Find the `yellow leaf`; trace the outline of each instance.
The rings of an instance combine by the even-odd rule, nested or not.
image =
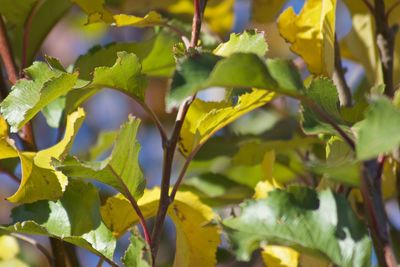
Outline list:
[[[326,76],[331,77],[334,67],[334,46],[335,24],[335,18],[336,0],[307,0],[304,5],[299,15],[296,14],[291,6],[283,12],[278,19],[278,26],[281,34],[291,45],[291,50],[295,53],[302,57],[311,73],[317,75],[321,74]]]
[[[114,16],[115,24],[115,25],[119,27],[129,26],[140,27],[138,28],[146,27],[163,24],[165,21],[159,13],[152,11],[147,14],[147,15],[143,17],[139,17],[131,15],[122,14],[116,15]]]
[[[16,193],[6,199],[11,202],[18,203],[30,203],[35,201],[44,199],[55,200],[61,197],[68,182],[68,178],[63,174],[52,167],[51,162],[52,158],[60,160],[66,156],[81,125],[85,116],[84,110],[80,108],[76,111],[68,116],[64,138],[57,144],[49,148],[36,153],[32,152],[22,152],[18,151],[14,148],[14,153],[21,158],[22,177],[20,185]],[[4,142],[0,142],[0,145],[4,144]]]
[[[296,251],[295,250],[288,247],[278,246],[273,245],[269,245],[267,246],[263,246],[262,249],[262,257],[264,262],[266,266],[271,267],[296,267],[298,266],[300,254]]]
[[[211,208],[201,203],[197,196],[190,192],[178,192],[174,201],[170,206],[168,210],[168,214],[174,223],[177,231],[176,244],[177,251],[175,255],[174,266],[209,267],[216,265],[216,251],[220,240],[218,227],[211,222],[215,216]],[[127,199],[120,194],[108,199],[105,204],[101,209],[102,216],[105,223],[113,232],[115,236],[120,236],[129,228],[138,222],[138,218]],[[159,187],[154,189],[145,191],[143,197],[138,200],[138,204],[145,218],[153,217],[156,215],[159,201],[160,191]]]
[[[8,136],[8,125],[5,119],[1,116],[0,117],[0,138]]]
[[[252,19],[254,22],[263,23],[270,23],[274,21],[279,12],[287,1],[288,0],[253,0],[252,5]]]
[[[0,236],[0,262],[3,260],[8,260],[12,259],[16,257],[20,251],[18,242],[17,241],[14,237],[7,235],[4,235]]]
[[[87,24],[105,21],[107,23],[111,23],[114,21],[111,12],[107,10],[104,6],[104,0],[70,0],[75,3],[88,15],[88,19]]]
[[[237,104],[233,106],[227,102],[207,102],[197,99],[191,104],[185,119],[181,132],[179,145],[181,150],[184,155],[188,155],[195,149],[206,142],[214,133],[243,115],[255,109],[264,105],[272,100],[274,96],[274,93],[264,90],[253,89],[252,92],[240,96]]]
[[[205,11],[204,18],[211,30],[217,33],[221,34],[225,34],[231,31],[234,21],[234,0],[209,0]],[[191,17],[194,9],[192,0],[179,0],[175,3],[168,7],[168,11],[173,14],[180,15],[185,15]]]

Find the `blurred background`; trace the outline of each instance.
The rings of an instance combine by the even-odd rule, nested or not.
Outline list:
[[[138,139],[141,145],[140,162],[147,181],[147,187],[152,187],[160,184],[162,160],[161,144],[158,132],[153,126],[140,107],[121,93],[112,90],[104,89],[84,104],[87,115],[86,119],[80,130],[72,150],[73,154],[83,156],[88,149],[95,144],[100,134],[117,130],[121,124],[127,120],[128,113],[143,119]],[[59,59],[65,68],[74,63],[79,56],[86,53],[92,47],[96,45],[106,45],[113,42],[128,42],[146,40],[152,35],[153,29],[118,28],[110,27],[101,23],[86,25],[87,16],[79,8],[73,7],[57,24],[46,39],[36,60],[43,60],[45,54]],[[296,120],[298,108],[296,103],[284,98],[278,98],[273,104],[244,117],[230,127],[227,131],[243,133],[250,130],[254,133],[265,133],[270,139],[280,139],[292,134],[297,130]],[[246,29],[256,29],[264,31],[269,47],[268,57],[282,57],[295,59],[284,40],[280,37],[275,23],[253,23],[251,17],[252,0],[235,0],[232,12],[223,15],[219,20],[232,20],[229,31],[221,33],[213,38],[204,38],[203,42],[211,48],[217,43],[218,39],[227,40],[230,32],[239,33]],[[146,97],[146,101],[161,119],[166,128],[171,130],[175,113],[165,113],[164,97],[169,81],[164,78],[152,78],[149,83]],[[43,115],[38,115],[34,120],[34,130],[39,150],[53,145],[56,139],[57,131],[53,128],[49,127]],[[0,191],[0,224],[10,223],[10,212],[12,205],[3,199],[15,192],[18,185],[6,177],[0,177],[1,184]],[[174,251],[174,226],[169,221],[166,225],[166,233],[160,252],[161,263],[170,266]],[[348,11],[342,1],[338,1],[337,10],[336,29],[340,40],[351,30],[351,19]],[[31,266],[46,266],[46,262],[42,255],[30,246],[21,243],[21,257]],[[363,71],[362,67],[353,62],[345,60],[345,65],[348,69],[346,77],[351,88],[356,88],[363,80]],[[106,3],[112,11],[129,13],[132,6],[141,2],[150,6],[152,1],[148,0],[110,0]],[[260,258],[255,256],[251,263],[236,263],[221,249],[219,257],[227,260],[220,266],[262,266]],[[98,257],[82,249],[78,249],[78,254],[83,266],[96,266]],[[200,94],[201,98],[217,100],[221,93],[216,87]],[[300,0],[291,0],[286,3],[282,10],[292,5],[296,12],[300,11],[304,1]],[[123,250],[128,246],[128,237],[124,236],[118,244],[120,254],[115,255],[115,259],[119,259]],[[98,184],[103,189],[102,193],[103,197],[114,193]],[[48,247],[48,239],[39,237],[38,240]],[[283,124],[287,133],[278,132]],[[304,78],[308,76],[307,71],[303,69]],[[185,26],[190,28],[190,19]],[[192,171],[197,167],[191,166]],[[295,62],[301,66],[302,62]],[[387,205],[395,205],[394,202]],[[223,16],[233,16],[228,18]],[[397,211],[396,206],[393,211]]]

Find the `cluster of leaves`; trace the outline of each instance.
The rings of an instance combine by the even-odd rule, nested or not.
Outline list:
[[[148,14],[144,16],[121,14],[114,15],[102,0],[30,0],[18,1],[0,0],[0,15],[4,16],[17,63],[23,70],[24,76],[16,82],[0,105],[0,169],[12,174],[19,163],[22,171],[19,189],[6,200],[19,205],[11,211],[12,224],[0,226],[0,248],[7,247],[0,255],[1,264],[17,264],[18,245],[15,240],[21,234],[49,236],[89,250],[114,266],[114,257],[117,242],[126,232],[131,232],[130,244],[121,260],[125,266],[155,266],[153,249],[144,221],[160,215],[162,188],[146,189],[146,180],[139,163],[140,145],[136,138],[141,120],[130,116],[117,132],[104,133],[85,158],[72,157],[69,152],[85,116],[82,104],[105,87],[118,90],[141,105],[153,117],[161,133],[165,150],[170,142],[156,116],[146,104],[147,81],[153,77],[172,79],[165,100],[168,112],[186,107],[176,140],[178,149],[185,159],[185,164],[177,183],[169,195],[166,213],[172,220],[176,229],[176,245],[174,266],[214,266],[225,261],[218,252],[227,250],[239,261],[250,261],[255,250],[261,249],[266,266],[371,266],[372,240],[364,219],[369,216],[355,204],[365,204],[359,197],[364,177],[365,163],[383,156],[383,200],[397,197],[396,186],[399,164],[395,151],[400,144],[400,93],[391,98],[384,95],[383,76],[378,50],[369,44],[375,33],[373,16],[362,1],[346,1],[353,22],[351,32],[339,42],[342,56],[361,64],[365,71],[365,80],[353,95],[352,106],[343,106],[337,83],[332,80],[337,67],[335,63],[335,22],[336,0],[306,0],[298,15],[291,7],[278,14],[287,1],[253,0],[252,21],[259,23],[276,23],[281,35],[289,43],[291,51],[304,61],[307,70],[300,71],[290,60],[266,57],[268,46],[263,32],[252,30],[230,35],[228,41],[220,42],[208,32],[201,33],[201,47],[183,47],[189,42],[185,36],[194,8],[190,0],[113,3],[127,13]],[[57,59],[47,56],[45,61],[32,62],[42,42],[56,21],[75,3],[87,14],[87,23],[103,23],[118,27],[155,28],[150,39],[141,42],[115,43],[103,47],[97,46],[78,58],[72,66],[65,68]],[[50,127],[64,129],[63,136],[55,145],[41,151],[29,151],[12,138],[41,111]],[[233,0],[197,1],[207,6],[203,15],[209,30],[224,37],[233,25]],[[275,102],[287,97],[297,100],[300,106],[300,116],[279,111]],[[220,101],[204,101],[196,94],[211,87],[224,87],[224,99]],[[101,203],[98,189],[91,180],[105,184],[118,192]],[[233,209],[232,216],[226,216],[225,209],[240,204],[239,210]],[[229,248],[221,245],[221,234],[229,239]],[[139,222],[144,229],[145,241],[135,227]],[[394,10],[389,17],[390,24],[398,17]],[[106,159],[99,160],[104,153],[111,149],[111,153]],[[400,64],[395,60],[394,72]],[[400,53],[396,45],[393,53]]]

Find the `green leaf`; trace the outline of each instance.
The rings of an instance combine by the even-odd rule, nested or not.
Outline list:
[[[214,54],[220,56],[227,57],[235,53],[253,53],[263,58],[268,50],[268,46],[265,40],[264,32],[259,32],[255,30],[247,30],[240,34],[231,33],[229,41],[221,44],[213,51]]]
[[[81,161],[75,157],[71,157],[62,162],[54,161],[53,164],[59,170],[69,177],[92,178],[113,187],[123,194],[129,199],[131,194],[136,200],[142,196],[145,185],[145,180],[139,165],[138,158],[140,149],[140,145],[136,139],[137,132],[141,121],[130,116],[128,122],[121,126],[114,148],[110,156],[105,160],[98,162],[93,162]]]
[[[95,68],[92,81],[83,81],[81,80],[75,85],[78,89],[71,92],[67,95],[66,106],[66,112],[68,113],[83,103],[83,102],[103,88],[107,87],[112,88],[128,95],[140,101],[144,101],[145,90],[147,82],[143,73],[139,58],[134,53],[121,52],[117,52],[117,59],[112,67],[107,67],[104,66]]]
[[[22,0],[18,1],[8,0],[0,0],[0,14],[5,16],[4,17],[8,20],[6,21],[19,26],[23,26],[31,10],[34,7],[35,3],[39,0]]]
[[[64,95],[73,88],[77,79],[78,73],[71,74],[53,70],[46,64],[37,62],[25,71],[32,80],[22,79],[17,82],[13,87],[11,92],[7,97],[0,105],[0,110],[4,117],[11,126],[11,132],[17,132],[22,126],[36,115],[43,108],[59,97]]]
[[[357,133],[358,137],[356,143],[356,148],[357,158],[363,160],[370,159],[377,156],[382,153],[386,153],[400,145],[400,110],[395,107],[388,99],[381,97],[369,107],[365,116],[365,120],[361,121],[357,126]]]
[[[139,237],[132,234],[130,239],[130,243],[124,255],[121,260],[124,265],[128,267],[150,267],[149,263],[145,260],[143,258],[146,247],[146,245],[144,241]]]
[[[94,146],[92,146],[89,150],[89,159],[92,160],[96,160],[100,157],[107,151],[111,149],[113,145],[118,134],[118,132],[116,131],[105,131],[100,133]]]
[[[286,68],[291,70],[290,72],[278,75],[279,71],[286,71],[281,64],[270,64],[270,68],[280,68],[277,70],[270,70],[266,64],[258,55],[250,53],[236,53],[227,58],[222,59],[217,56],[211,54],[203,53],[184,59],[178,64],[177,69],[174,75],[170,91],[166,100],[168,110],[178,105],[187,97],[203,89],[211,87],[244,88],[254,88],[265,89],[279,93],[291,95],[300,95],[303,86],[297,87],[293,86],[294,82],[298,80],[298,75],[291,66]],[[287,80],[289,76],[291,82],[285,82],[279,80],[283,78]],[[280,85],[291,85],[287,88],[278,86]],[[271,73],[275,74],[272,77]]]
[[[112,260],[116,244],[116,239],[103,223],[101,219],[100,210],[100,200],[97,190],[93,185],[77,180],[70,180],[66,191],[61,199],[55,202],[51,201],[40,201],[30,204],[26,204],[13,209],[12,214],[13,221],[11,226],[0,228],[6,231],[27,234],[52,236],[73,244],[84,248],[98,255],[102,255],[108,259]]]
[[[339,100],[337,90],[335,86],[332,81],[326,78],[319,78],[312,81],[310,85],[306,91],[306,97],[310,100],[325,113],[334,121],[342,127],[346,128],[346,126],[342,120],[339,110]],[[305,103],[302,103],[302,128],[306,134],[313,134],[326,133],[330,134],[337,135],[337,131],[330,126],[314,109]]]
[[[224,220],[224,224],[230,236],[239,259],[244,260],[249,260],[252,252],[260,246],[260,242],[266,241],[270,244],[289,246],[300,252],[312,253],[327,258],[336,265],[345,267],[370,266],[371,252],[371,241],[365,226],[353,213],[347,201],[343,196],[337,195],[328,190],[318,192],[302,187],[291,187],[288,191],[276,190],[268,193],[268,198],[254,201],[248,201],[243,204],[241,214],[237,217]]]

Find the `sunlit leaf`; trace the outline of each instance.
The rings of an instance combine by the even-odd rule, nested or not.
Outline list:
[[[314,102],[320,110],[338,124],[344,127],[346,126],[341,117],[339,110],[339,100],[337,90],[335,86],[331,80],[324,78],[319,78],[312,81],[306,92],[307,97]],[[306,103],[302,105],[302,127],[305,133],[309,134],[328,133],[336,135],[337,131],[327,122],[315,108]]]
[[[0,110],[4,117],[11,126],[11,131],[14,132],[18,131],[25,123],[31,119],[44,107],[59,97],[69,92],[74,86],[78,76],[78,73],[71,74],[53,70],[46,64],[38,62],[26,70],[26,72],[32,80],[24,79],[19,80],[13,87],[11,92],[4,101],[0,104]]]
[[[83,109],[79,109],[78,111],[69,115],[67,119],[65,134],[62,140],[52,147],[40,151],[36,153],[32,152],[20,152],[14,149],[15,156],[19,156],[21,161],[22,175],[22,179],[19,187],[16,193],[6,199],[10,201],[10,202],[29,203],[44,199],[55,200],[59,199],[62,195],[68,182],[68,178],[60,172],[55,170],[50,164],[53,157],[60,160],[65,158],[71,147],[75,137],[84,119],[85,115]],[[3,153],[1,153],[3,158]]]
[[[178,192],[174,201],[168,209],[168,213],[175,225],[177,233],[176,244],[177,250],[175,256],[174,266],[215,266],[216,262],[216,251],[220,240],[218,227],[211,222],[215,216],[211,208],[203,204],[199,201],[198,197],[189,192]],[[106,204],[102,207],[101,212],[106,225],[112,230],[115,235],[119,236],[124,233],[127,229],[138,222],[138,218],[130,204],[122,195],[117,195],[107,200]],[[151,190],[146,190],[142,198],[137,201],[145,218],[154,217],[157,213],[160,191],[158,187]]]
[[[331,77],[334,67],[334,46],[335,24],[335,18],[336,0],[307,0],[298,16],[291,6],[281,14],[278,20],[279,30],[281,34],[291,45],[291,50],[295,53],[302,57],[307,65],[310,72],[316,75],[322,74]]]
[[[271,267],[297,267],[299,262],[299,258],[300,256],[298,252],[291,248],[287,247],[279,246],[270,245],[262,247],[262,253],[261,251],[262,258],[266,266]]]
[[[206,142],[213,134],[239,117],[271,101],[274,97],[274,93],[264,90],[253,90],[252,92],[240,96],[236,105],[226,102],[207,102],[197,99],[192,103],[186,116],[181,132],[179,146],[181,151],[184,155],[188,155],[195,149]]]
[[[115,25],[118,27],[131,26],[140,28],[158,25],[165,23],[165,21],[160,14],[154,11],[150,11],[147,15],[143,17],[139,17],[131,15],[128,15],[124,14],[114,15]]]
[[[337,195],[328,190],[318,192],[302,187],[290,187],[288,191],[276,190],[269,193],[266,199],[245,202],[242,207],[242,211],[239,216],[224,220],[224,224],[229,234],[238,258],[242,260],[249,260],[253,250],[259,247],[260,242],[264,241],[270,244],[290,246],[300,252],[312,253],[327,258],[337,265],[347,267],[360,266],[369,266],[371,258],[371,241],[363,223],[353,214],[347,201],[343,196]]]
[[[137,132],[141,121],[130,116],[128,122],[122,125],[115,143],[114,147],[110,156],[102,161],[81,161],[75,157],[71,157],[61,162],[57,161],[52,163],[56,166],[56,169],[61,171],[66,175],[70,177],[88,178],[92,178],[113,187],[129,198],[131,194],[137,200],[143,193],[145,185],[145,180],[139,165],[138,158],[140,149],[140,145],[136,139]]]
[[[52,236],[73,244],[84,248],[96,254],[112,259],[116,245],[116,241],[112,234],[102,222],[99,210],[100,206],[100,201],[97,190],[93,185],[76,180],[71,180],[62,198],[56,202],[50,201],[40,201],[30,204],[26,204],[15,208],[12,212],[13,223],[7,227],[1,227],[2,230],[26,234],[41,235]]]
[[[258,32],[254,30],[247,30],[240,34],[231,33],[229,41],[221,44],[212,52],[219,56],[227,57],[235,53],[253,53],[259,55],[260,57],[264,57],[268,49],[268,46],[265,40],[264,32]]]
[[[379,155],[379,154],[388,152],[400,144],[400,135],[398,134],[400,130],[400,110],[395,107],[387,98],[380,98],[370,106],[365,116],[365,120],[361,121],[357,127],[357,133],[358,137],[356,143],[356,147],[357,157],[360,159],[370,159]]]
[[[143,240],[139,237],[135,236],[132,234],[130,239],[130,243],[124,255],[121,260],[125,265],[125,266],[132,267],[150,267],[149,263],[145,260],[143,256],[146,245],[144,240]]]
[[[207,53],[202,53],[186,58],[180,59],[172,82],[170,91],[166,98],[167,110],[177,106],[187,97],[201,90],[211,87],[240,88],[255,88],[264,89],[292,96],[297,96],[303,93],[303,84],[298,72],[290,61],[278,59],[272,59],[265,61],[256,54],[252,53],[235,53],[226,58]]]

